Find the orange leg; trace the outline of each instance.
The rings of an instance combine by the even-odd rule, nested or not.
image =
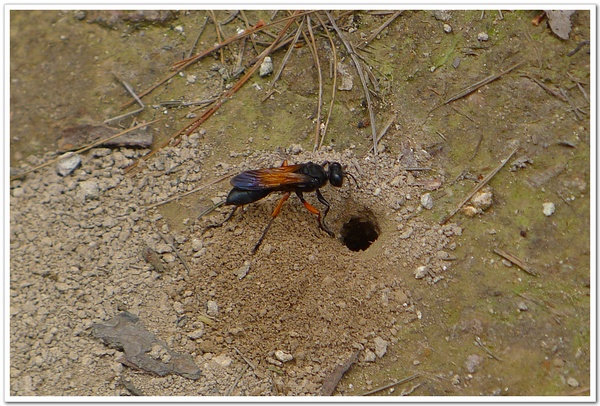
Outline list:
[[[308,211],[318,216],[318,221],[320,228],[327,232],[330,236],[334,236],[334,233],[325,225],[323,220],[329,210],[329,203],[322,197],[317,188],[317,195],[319,199],[326,207],[325,213],[322,218],[320,211],[305,200],[301,192],[296,191],[297,196],[298,196]]]
[[[286,192],[282,197],[279,202],[272,214],[272,218],[271,219],[264,230],[263,233],[258,241],[252,251],[252,253],[255,253],[258,249],[271,226],[274,220],[280,212],[283,205],[288,199],[290,196],[290,192]]]

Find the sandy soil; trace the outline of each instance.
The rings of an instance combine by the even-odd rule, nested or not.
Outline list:
[[[339,91],[328,138],[322,150],[311,152],[318,78],[307,46],[300,48],[282,77],[285,89],[261,104],[269,78],[258,78],[196,132],[144,161],[148,149],[96,147],[81,155],[81,165],[67,176],[58,175],[56,162],[10,181],[10,396],[99,396],[314,395],[327,393],[355,395],[413,375],[403,392],[418,395],[476,395],[589,394],[590,349],[589,196],[589,56],[584,48],[571,58],[564,55],[589,35],[589,12],[575,15],[570,41],[557,40],[546,26],[532,27],[534,12],[492,13],[477,21],[481,12],[444,14],[408,11],[374,40],[373,75],[380,79],[376,102],[378,129],[392,119],[376,159],[370,153],[370,128],[361,126],[366,117],[360,83],[348,58],[338,70],[354,83],[351,91]],[[203,12],[184,12],[148,17],[41,11],[36,28],[26,23],[31,15],[11,15],[11,84],[11,164],[18,173],[56,158],[57,133],[70,126],[99,121],[122,112],[117,107],[127,99],[111,70],[141,89],[161,78],[191,40],[180,32],[197,28]],[[357,178],[358,185],[348,178],[340,189],[328,185],[321,190],[332,206],[326,220],[336,235],[330,238],[294,195],[287,201],[256,254],[251,253],[280,197],[276,193],[239,211],[223,227],[206,229],[230,213],[226,206],[199,218],[200,213],[225,198],[230,187],[226,178],[245,170],[277,166],[286,158],[290,163],[338,161]],[[157,106],[160,100],[209,98],[232,84],[220,74],[218,56],[176,78],[148,100],[143,119],[166,118],[148,129],[158,140],[165,139],[196,113],[190,108],[171,110]],[[162,377],[137,367],[133,356],[106,344],[96,329],[123,312],[131,313],[156,339],[146,356],[157,365],[170,368],[177,363],[175,353],[189,355],[201,373],[169,373]],[[516,147],[516,153],[474,204],[475,217],[461,212],[442,226],[439,221]],[[344,20],[344,31],[356,43],[390,17],[358,12]],[[430,112],[453,93],[523,59],[525,65],[473,94]],[[357,221],[373,225],[378,237],[366,250],[352,251],[343,242],[349,225]],[[542,276],[534,278],[493,252],[495,246],[518,254]],[[579,111],[529,78],[534,77],[551,90],[561,88]],[[332,58],[328,39],[318,43],[321,55]],[[68,70],[86,73],[69,88]],[[557,214],[542,214],[542,203],[553,203]],[[42,39],[46,46],[34,52],[32,38]],[[490,32],[491,41],[476,39],[481,31]],[[33,105],[41,111],[36,122],[29,113]],[[71,50],[78,46],[84,53],[75,59]],[[351,368],[339,384],[340,369]],[[50,51],[57,55],[50,61],[42,56]],[[322,208],[312,193],[306,199]],[[353,232],[360,239],[365,229]]]

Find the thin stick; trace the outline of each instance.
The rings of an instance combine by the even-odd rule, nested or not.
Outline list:
[[[251,29],[251,26],[243,10],[240,10],[240,14],[244,22],[247,31],[250,27]],[[253,45],[253,47],[255,51],[257,54],[259,53],[257,49],[256,40],[255,42],[254,36],[250,36],[250,39]]]
[[[220,182],[230,177],[232,175],[225,175],[221,177],[200,186],[192,190],[176,196],[170,198],[164,201],[158,202],[145,207],[147,209],[153,208],[170,202],[181,198],[196,192],[207,187]]]
[[[238,376],[236,380],[233,384],[228,390],[225,395],[226,396],[230,396],[231,392],[235,389],[241,379],[246,372],[249,367],[248,365],[244,365],[244,367],[240,374]]]
[[[132,131],[149,125],[157,122],[163,120],[162,118],[145,123],[143,123],[116,134],[104,139],[100,140],[80,149],[73,152],[73,154],[79,154],[97,146],[126,134]],[[57,158],[20,173],[11,177],[10,180],[13,180],[18,178],[25,174],[32,172],[57,162],[63,159],[62,156]]]
[[[255,370],[256,368],[240,351],[240,350],[235,347],[233,347],[233,348],[252,369]]]
[[[525,262],[513,255],[498,248],[496,248],[492,251],[519,267],[524,271],[532,276],[539,277],[539,273],[529,267]]]
[[[322,72],[318,52],[317,47],[312,28],[311,24],[310,15],[306,16],[307,21],[307,25],[310,38],[310,42],[309,45],[311,49],[316,66],[318,74],[318,79],[319,87],[318,98],[317,113],[315,129],[315,136],[313,148],[313,153],[317,150],[319,142],[320,127],[321,121],[321,114],[323,91],[323,83]]]
[[[192,46],[188,52],[186,58],[190,58],[191,57],[193,52],[197,45],[202,34],[203,33],[208,21],[208,16],[204,16],[204,22],[201,28],[200,29],[198,34],[192,45]]]
[[[319,21],[323,28],[329,40],[331,48],[333,55],[333,75],[332,92],[331,99],[326,121],[322,132],[321,137],[318,148],[320,149],[322,147],[323,143],[333,111],[334,103],[336,95],[337,85],[337,51],[331,35],[329,30],[324,22],[321,18],[317,12],[315,15]]]
[[[564,102],[567,102],[567,99],[561,94],[557,91],[552,89],[543,83],[543,82],[536,78],[530,76],[526,74],[522,74],[521,77],[523,77],[527,78],[531,80],[537,84],[544,90],[551,95],[559,99]]]
[[[503,161],[482,180],[480,182],[466,197],[453,211],[440,222],[441,225],[445,224],[451,218],[461,209],[463,205],[469,201],[478,191],[482,189],[509,160],[514,154],[518,150],[515,148]]]
[[[390,24],[405,11],[396,11],[385,23],[371,34],[365,41],[356,47],[359,49],[361,49],[365,47],[374,39]]]
[[[220,44],[222,41],[222,34],[219,23],[216,18],[215,13],[211,10],[208,11],[208,12],[214,24],[217,37],[217,40]],[[221,62],[222,65],[225,65],[224,55],[223,50],[223,48],[220,48],[219,50]]]
[[[187,275],[188,277],[190,274],[190,269],[187,263],[179,252],[179,251],[175,245],[172,237],[168,238],[163,234],[155,227],[154,226],[155,231],[164,241],[166,243],[172,247],[176,255],[183,265],[185,267]]]
[[[369,90],[367,86],[366,81],[362,67],[351,44],[346,40],[329,11],[325,11],[332,26],[345,46],[351,58],[360,77],[369,112],[371,125],[375,159],[377,159],[377,132],[375,124],[375,118],[370,96]]]
[[[278,70],[276,74],[271,82],[267,95],[262,101],[264,101],[268,99],[272,93],[273,88],[280,77],[283,71],[300,36],[304,20],[303,18],[300,22],[293,40],[290,44],[286,53]]]
[[[380,140],[384,137],[388,130],[395,120],[397,116],[393,116],[395,117],[390,118],[381,131],[377,139],[378,144]],[[373,145],[370,150],[372,151],[375,146]]]
[[[498,361],[503,362],[503,360],[498,357],[481,341],[480,337],[476,336],[475,339],[475,344],[482,348],[483,350],[487,352],[490,356]]]
[[[443,105],[447,104],[451,102],[459,99],[466,96],[480,88],[498,79],[504,75],[510,72],[524,63],[524,61],[521,61],[505,70],[495,74],[489,76],[480,81],[473,84],[464,89],[443,102]]]
[[[208,110],[200,117],[178,131],[162,144],[145,156],[143,159],[147,159],[169,144],[175,138],[184,133],[188,135],[194,131],[216,112],[222,105],[222,104],[240,89],[258,69],[264,58],[270,54],[278,43],[294,20],[290,19],[285,26],[280,32],[278,38],[267,48],[261,53],[252,67],[248,69],[242,78],[240,78],[236,84],[222,95],[220,99]],[[137,162],[129,166],[126,170],[130,170],[139,164],[139,159]],[[301,15],[298,11],[297,15]]]
[[[227,18],[219,23],[221,25],[226,25],[233,21],[238,15],[241,12],[238,10],[234,10]]]
[[[137,95],[131,86],[117,75],[118,74],[113,73],[114,77],[120,82],[140,106],[140,108],[130,112],[129,112],[106,120],[102,123],[107,124],[113,121],[117,121],[126,117],[131,116],[137,114],[141,112],[145,109],[145,105]]]
[[[209,49],[191,57],[173,64],[174,71],[143,92],[138,95],[141,98],[149,94],[164,83],[175,76],[181,71],[208,55],[235,41],[250,35],[267,27],[264,23],[260,22],[253,27],[244,31],[243,33],[236,35],[216,45]],[[122,105],[121,108],[129,107],[134,101],[130,100]]]
[[[392,383],[364,393],[360,396],[367,396],[376,393],[380,391],[385,390],[397,385],[409,382],[421,376],[421,374],[417,373],[415,374],[410,376]]]

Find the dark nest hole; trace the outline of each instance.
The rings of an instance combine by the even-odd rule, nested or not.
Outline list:
[[[375,220],[370,218],[357,216],[352,218],[344,224],[341,230],[341,238],[344,245],[352,251],[362,251],[368,249],[374,241],[376,241],[379,236],[380,232],[379,226]]]

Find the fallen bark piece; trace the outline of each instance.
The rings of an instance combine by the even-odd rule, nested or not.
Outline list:
[[[62,131],[58,144],[59,151],[64,151],[73,150],[115,135],[121,132],[122,130],[103,125],[97,125],[85,124],[67,128]],[[120,146],[146,148],[150,147],[153,141],[153,136],[148,126],[142,128],[135,130],[116,138],[109,140],[101,145],[108,146]]]
[[[136,368],[162,376],[169,374],[177,374],[190,379],[199,379],[201,372],[189,354],[180,354],[169,349],[166,344],[145,328],[137,316],[125,311],[108,320],[106,324],[94,323],[93,328],[94,336],[101,339],[106,345],[124,351],[125,357],[120,362],[128,366]]]
[[[356,361],[358,356],[358,352],[354,352],[344,364],[336,366],[334,370],[325,378],[321,391],[321,396],[331,396],[336,388],[339,382],[343,376],[348,370]]]

